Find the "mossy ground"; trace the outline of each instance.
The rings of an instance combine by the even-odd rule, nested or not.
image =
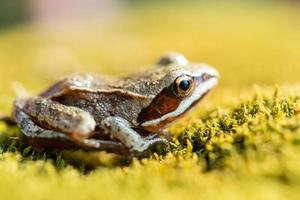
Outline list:
[[[28,25],[0,33],[0,40],[0,110],[5,113],[9,112],[14,95],[12,87],[18,87],[18,81],[34,92],[40,91],[59,77],[73,71],[91,71],[115,74],[126,74],[136,70],[133,66],[141,66],[146,63],[151,63],[159,54],[168,50],[177,50],[183,52],[192,60],[202,60],[217,67],[222,75],[220,86],[200,104],[196,110],[170,128],[171,132],[174,136],[170,151],[165,155],[152,154],[149,158],[137,159],[120,157],[103,153],[69,152],[36,152],[18,140],[19,129],[0,123],[0,195],[1,199],[147,199],[299,199],[300,185],[300,83],[298,79],[300,72],[300,6],[283,3],[225,3],[219,4],[207,3],[205,4],[171,6],[167,4],[145,8],[133,8],[127,13],[123,13],[108,23],[100,21],[83,26],[67,27],[52,32],[36,25]]]

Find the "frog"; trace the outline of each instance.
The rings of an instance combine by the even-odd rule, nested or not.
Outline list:
[[[129,154],[140,155],[159,144],[170,144],[164,132],[170,125],[182,117],[198,104],[218,83],[219,74],[216,69],[204,63],[198,63],[190,62],[183,54],[171,52],[160,57],[156,63],[149,66],[147,70],[121,77],[114,77],[101,75],[76,73],[61,79],[37,95],[17,98],[14,102],[12,115],[14,120],[28,143],[36,149],[77,149],[103,151],[119,154]]]

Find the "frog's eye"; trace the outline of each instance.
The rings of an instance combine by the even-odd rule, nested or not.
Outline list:
[[[181,97],[185,97],[188,96],[193,86],[193,81],[191,77],[186,75],[184,75],[177,78],[174,83],[174,91],[176,95],[177,96]]]

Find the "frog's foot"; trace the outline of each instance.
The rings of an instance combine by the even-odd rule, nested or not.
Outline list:
[[[163,138],[158,138],[157,135],[152,135],[145,138],[144,139],[141,143],[134,146],[130,149],[131,151],[137,154],[142,154],[147,151],[151,149],[153,147],[159,144],[160,144],[164,145],[169,146],[169,141]]]
[[[85,139],[79,142],[77,141],[76,143],[83,147],[83,149],[88,151],[99,150],[106,150],[104,151],[120,154],[127,154],[129,153],[126,147],[119,142],[113,141],[102,140],[94,139]]]

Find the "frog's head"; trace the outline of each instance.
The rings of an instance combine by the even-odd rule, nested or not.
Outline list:
[[[150,131],[159,131],[175,120],[182,116],[193,107],[210,91],[217,85],[219,74],[215,69],[205,64],[195,63],[190,63],[182,54],[172,53],[162,57],[157,63],[159,68],[161,68],[160,73],[164,73],[159,83],[162,87],[149,106],[143,109],[143,111],[139,114],[138,121],[143,128]]]

